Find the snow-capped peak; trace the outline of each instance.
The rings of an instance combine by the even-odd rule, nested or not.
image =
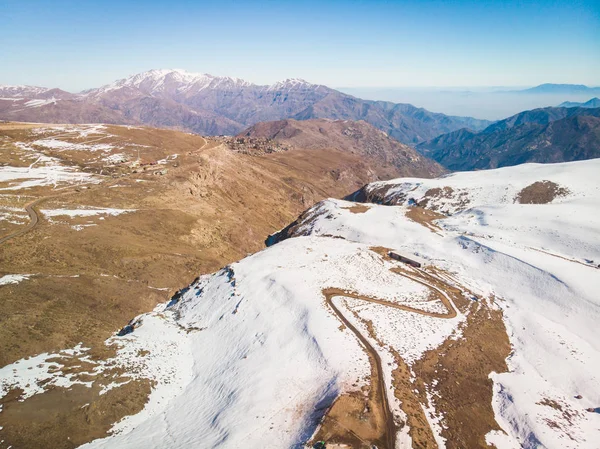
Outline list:
[[[43,93],[50,91],[51,89],[43,87],[23,85],[0,85],[0,96],[10,98],[29,98],[34,97]]]
[[[136,74],[102,87],[96,91],[102,93],[123,88],[136,88],[150,94],[159,93],[167,91],[177,93],[192,90],[202,90],[206,88],[221,88],[244,87],[251,86],[252,84],[242,79],[229,77],[220,77],[207,74],[189,72],[179,69],[153,69],[148,71]]]
[[[279,81],[269,86],[267,90],[290,90],[294,89],[305,88],[318,87],[318,85],[312,84],[305,80],[298,78],[289,78],[282,81]]]
[[[87,96],[95,96],[122,89],[137,89],[148,95],[173,94],[192,95],[206,89],[231,90],[253,87],[268,91],[285,91],[311,89],[324,89],[325,86],[310,83],[300,78],[289,78],[271,85],[259,86],[239,78],[224,76],[216,76],[209,74],[188,72],[181,69],[154,69],[132,75],[99,88],[82,93]]]

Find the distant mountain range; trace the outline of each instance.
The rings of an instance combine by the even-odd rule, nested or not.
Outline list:
[[[575,85],[545,84],[529,88],[501,86],[491,87],[418,87],[363,87],[341,88],[343,92],[358,97],[373,100],[383,100],[401,103],[410,103],[429,110],[457,116],[469,116],[493,120],[500,120],[526,110],[556,106],[565,101],[576,102],[585,102],[593,97],[600,97],[600,88]]]
[[[27,86],[0,86],[0,119],[9,120],[56,123],[89,123],[140,124],[181,129],[207,135],[235,135],[254,123],[291,118],[303,120],[317,118],[352,120],[364,120],[405,144],[415,144],[464,127],[482,131],[491,121],[435,113],[407,104],[362,100],[322,85],[312,84],[300,79],[290,79],[267,86],[256,85],[240,79],[190,73],[179,70],[152,70],[123,79],[102,87],[74,94],[62,90]]]
[[[523,112],[495,123],[480,132],[463,129],[439,136],[429,141],[417,145],[417,150],[451,170],[467,170],[484,169],[515,165],[528,162],[566,162],[600,157],[600,108],[585,108],[581,107],[563,108],[543,108]]]
[[[600,87],[589,87],[585,85],[577,84],[558,84],[547,83],[523,90],[515,91],[518,92],[528,94],[562,94],[566,95],[581,94],[588,94],[593,95],[600,94]]]
[[[586,102],[580,103],[582,102],[574,102],[566,101],[560,104],[559,107],[565,107],[569,108],[573,107],[594,108],[600,108],[600,98],[596,97],[594,97]]]

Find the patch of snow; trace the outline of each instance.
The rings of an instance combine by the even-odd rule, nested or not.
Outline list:
[[[29,108],[34,107],[39,107],[50,104],[56,104],[57,100],[54,96],[50,99],[36,99],[28,101],[24,103],[24,106]]]
[[[83,139],[92,136],[115,137],[106,131],[106,126],[101,124],[82,124],[80,125],[58,125],[44,126],[32,129],[30,132],[34,135],[51,135],[51,137],[58,138]]]
[[[75,384],[82,384],[89,385],[76,379],[76,373],[57,375],[56,370],[62,366],[55,359],[63,357],[71,357],[76,355],[80,355],[88,350],[80,344],[71,349],[54,354],[45,353],[32,357],[26,358],[0,368],[0,397],[3,397],[12,389],[18,388],[23,390],[22,400],[44,391],[46,386],[69,387]]]
[[[172,154],[163,159],[156,161],[157,164],[162,164],[162,165],[166,164],[170,161],[177,159],[178,155],[179,154]]]
[[[72,224],[71,229],[78,231],[81,231],[88,227],[97,226],[97,224],[86,224],[84,225],[73,225]]]
[[[75,143],[54,139],[41,139],[41,140],[32,141],[31,145],[34,145],[57,150],[66,151],[89,151],[93,152],[100,151],[106,152],[112,150],[115,146],[108,144],[93,144]]]
[[[1,277],[0,278],[0,286],[4,285],[13,284],[17,284],[24,280],[30,279],[29,278],[33,275],[27,274],[8,274],[10,275],[5,275]]]
[[[432,431],[435,440],[439,448],[446,448],[446,438],[442,437],[442,432],[444,428],[443,421],[443,415],[433,407],[433,399],[431,391],[427,390],[426,392],[428,405],[422,405],[423,411]]]
[[[2,207],[4,208],[0,208],[0,221],[4,221],[13,224],[19,225],[24,224],[28,222],[29,218],[28,214],[22,209],[12,208],[6,208]]]
[[[320,89],[324,88],[324,86],[313,84],[299,78],[292,78],[277,82],[271,85],[266,88],[267,91],[287,91],[303,89]]]
[[[45,209],[40,211],[47,217],[69,216],[70,217],[85,217],[99,215],[106,215],[117,216],[122,214],[127,213],[135,212],[135,209],[126,209],[104,208],[83,208],[79,209]]]
[[[91,174],[79,171],[76,168],[57,165],[48,165],[36,167],[20,167],[4,166],[0,167],[0,183],[8,182],[8,186],[0,187],[0,191],[7,190],[17,190],[36,187],[53,185],[55,187],[61,184],[70,184],[99,183],[100,179]]]
[[[126,162],[129,160],[129,156],[123,153],[118,153],[116,154],[112,154],[103,158],[102,160],[109,164],[116,164],[124,162]]]

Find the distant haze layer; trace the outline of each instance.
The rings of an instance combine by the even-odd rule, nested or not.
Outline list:
[[[412,88],[408,87],[390,88],[350,87],[352,88],[337,88],[343,92],[364,99],[389,101],[401,103],[409,103],[432,111],[451,115],[468,116],[480,119],[495,120],[502,119],[522,111],[543,107],[556,106],[566,101],[583,102],[590,100],[594,95],[590,93],[527,93],[514,87],[476,88],[442,88],[438,87],[426,88]]]

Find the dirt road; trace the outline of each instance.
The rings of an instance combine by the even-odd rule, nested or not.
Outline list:
[[[13,238],[17,237],[26,233],[33,229],[39,222],[39,216],[37,212],[34,207],[43,201],[53,197],[43,197],[35,200],[29,203],[25,207],[25,209],[29,215],[30,221],[26,226],[21,229],[17,231],[2,237],[0,237],[0,244],[1,244]]]
[[[381,412],[385,418],[386,426],[384,438],[386,443],[387,449],[394,449],[396,440],[396,426],[393,415],[388,400],[381,358],[376,350],[369,341],[343,314],[334,303],[333,298],[338,297],[347,297],[361,300],[409,312],[416,313],[436,318],[451,319],[457,317],[457,309],[448,296],[440,289],[430,284],[415,277],[399,271],[393,271],[398,275],[403,276],[428,287],[433,290],[447,309],[447,313],[428,312],[405,305],[341,290],[332,288],[326,289],[322,291],[327,303],[342,323],[355,334],[375,362],[378,381]]]

